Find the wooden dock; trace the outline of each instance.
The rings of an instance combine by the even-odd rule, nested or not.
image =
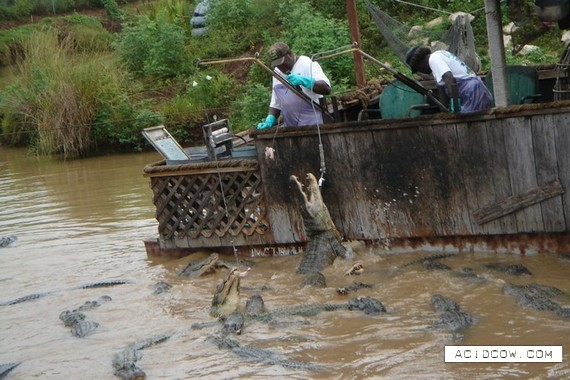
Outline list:
[[[406,119],[361,121],[310,127],[260,131],[252,135],[257,151],[257,160],[229,160],[206,163],[171,166],[159,163],[145,167],[145,175],[150,177],[159,224],[159,246],[163,248],[240,248],[246,255],[255,256],[296,253],[306,240],[300,213],[291,192],[289,177],[292,173],[302,179],[309,171],[318,177],[322,166],[318,145],[322,142],[325,169],[322,194],[337,227],[347,241],[418,246],[421,242],[439,242],[459,247],[470,241],[495,246],[515,247],[523,253],[533,245],[537,250],[566,251],[570,248],[570,195],[566,190],[570,184],[570,101],[512,106],[494,109],[474,115],[435,114]],[[275,149],[274,159],[267,158],[265,148]]]

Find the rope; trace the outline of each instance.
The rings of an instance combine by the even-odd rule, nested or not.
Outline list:
[[[216,153],[215,146],[211,147],[214,151],[214,157],[216,165],[218,178],[219,183],[224,207],[225,216],[229,222],[230,217],[229,214],[228,205],[226,200],[225,193],[223,186],[219,161]],[[236,262],[236,266],[240,267],[239,266],[239,259],[236,246],[235,247],[235,242],[233,238],[231,238],[230,243],[231,243]],[[207,119],[209,119],[208,115],[206,114]]]
[[[318,143],[320,162],[320,176],[318,182],[318,186],[322,187],[324,180],[324,176],[326,172],[326,163],[324,153],[324,145],[323,147],[320,125],[317,121],[317,129],[319,144]],[[323,56],[326,54],[330,54],[338,52],[344,50],[351,47],[351,44],[346,46],[342,46],[334,49],[318,52],[314,54],[310,57],[311,61],[310,71],[312,76],[312,65],[318,56]],[[316,111],[314,101],[312,107],[316,117]]]

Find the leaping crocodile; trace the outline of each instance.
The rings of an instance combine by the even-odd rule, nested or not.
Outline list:
[[[320,271],[327,266],[332,264],[337,257],[348,258],[349,254],[348,250],[342,243],[342,238],[333,221],[321,195],[316,177],[312,173],[308,173],[306,177],[306,193],[303,189],[303,184],[293,175],[289,176],[292,183],[300,200],[300,209],[304,224],[305,231],[309,240],[305,248],[304,253],[297,269],[297,273],[302,274],[306,274]]]
[[[210,311],[210,315],[214,317],[226,317],[239,308],[240,296],[240,280],[241,274],[237,268],[230,269],[222,282],[218,283],[212,300]]]

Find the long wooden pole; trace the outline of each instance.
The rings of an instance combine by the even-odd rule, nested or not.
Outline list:
[[[506,71],[506,62],[501,20],[501,12],[499,4],[499,0],[485,0],[485,8],[487,29],[489,52],[491,63],[491,69],[493,80],[493,88],[496,107],[502,107],[507,106],[509,101],[509,93],[507,76]]]
[[[357,48],[362,49],[359,29],[358,18],[357,16],[355,0],[346,0],[346,5],[349,24],[351,37],[352,42]],[[366,80],[365,76],[363,58],[359,51],[355,50],[353,53],[356,79],[356,83],[359,88],[366,86]]]

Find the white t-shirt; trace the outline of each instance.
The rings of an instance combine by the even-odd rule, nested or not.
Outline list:
[[[317,81],[322,80],[326,82],[330,87],[330,82],[324,73],[319,63],[313,61],[307,56],[301,56],[296,57],[298,58],[291,71],[291,74],[295,74],[313,78]],[[270,107],[282,110],[281,103],[273,90],[270,105]],[[318,99],[323,96],[301,86],[301,90],[315,101],[318,103]],[[275,86],[281,84],[279,80],[273,77],[272,87],[275,88]],[[274,70],[286,80],[287,75],[283,73],[277,68]]]
[[[432,70],[432,74],[435,80],[439,84],[443,84],[442,75],[449,70],[456,79],[464,79],[476,76],[475,72],[471,69],[455,55],[445,50],[439,50],[432,53],[429,58],[429,65]]]

